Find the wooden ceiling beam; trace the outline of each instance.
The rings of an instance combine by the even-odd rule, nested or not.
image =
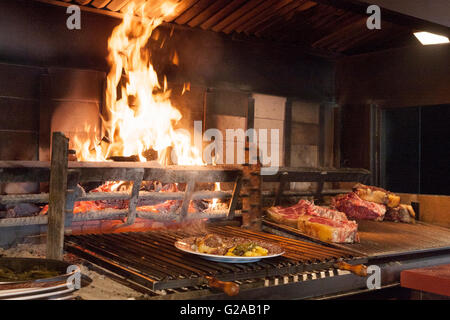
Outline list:
[[[181,15],[187,10],[193,6],[198,0],[184,0],[180,1],[175,9],[175,12],[164,19],[167,22],[171,22],[177,18]]]
[[[215,14],[208,19],[199,26],[204,30],[208,30],[215,26],[219,23],[235,10],[245,3],[246,0],[233,0]]]
[[[258,24],[255,28],[251,28],[249,32],[252,32],[257,35],[260,35],[271,28],[273,26],[284,28],[285,25],[289,23],[289,19],[295,14],[296,10],[303,11],[310,9],[316,5],[316,2],[306,1],[303,2],[299,1],[291,4],[282,8],[282,9],[275,13],[275,17],[273,19],[269,18],[270,22]]]
[[[77,0],[75,1],[77,4],[84,5],[90,4],[88,3],[92,1],[90,0]]]
[[[361,17],[348,24],[344,27],[339,29],[332,33],[318,40],[311,44],[311,46],[315,48],[320,47],[325,47],[329,45],[331,43],[333,43],[343,38],[357,28],[359,30],[364,28],[366,22],[366,18],[362,17]],[[365,27],[365,31],[371,31],[366,28]]]
[[[291,10],[290,15],[286,15],[287,19],[285,22],[278,22],[269,26],[263,32],[274,38],[285,39],[291,38],[300,37],[304,39],[312,36],[316,31],[312,26],[310,22],[313,17],[320,16],[326,16],[329,12],[322,10],[321,6],[317,5],[311,6],[311,2],[306,2],[294,10]]]
[[[241,25],[235,30],[238,32],[243,32],[248,33],[249,28],[250,28],[257,25],[263,21],[264,21],[269,18],[268,17],[273,15],[281,9],[286,6],[294,2],[294,0],[279,0],[275,5],[257,14]]]
[[[237,9],[226,17],[213,27],[212,26],[212,30],[217,32],[221,31],[226,33],[230,33],[230,31],[226,28],[232,23],[243,15],[245,14],[254,8],[259,4],[260,4],[261,0],[250,0]]]
[[[279,2],[279,0],[266,0],[264,1],[260,1],[260,3],[254,8],[246,13],[226,27],[224,30],[225,33],[229,33],[232,31],[236,31],[237,33],[237,30],[240,26],[244,24],[252,18],[259,14],[261,12],[268,8],[272,8],[275,4]]]
[[[228,2],[227,0],[219,0],[215,1],[208,7],[200,13],[187,24],[192,27],[196,27],[203,23],[208,19],[226,6]]]
[[[175,19],[175,23],[180,24],[186,24],[201,13],[212,4],[210,0],[201,0],[197,2],[187,10],[180,15]],[[217,0],[218,3],[221,0]]]
[[[91,2],[91,5],[95,7],[101,9],[99,8],[103,8],[112,0],[95,0]]]
[[[108,9],[115,12],[119,11],[122,7],[126,5],[130,0],[113,0],[105,7]]]
[[[373,39],[379,36],[380,33],[384,33],[384,30],[369,30],[365,28],[359,28],[352,31],[353,32],[348,32],[348,36],[341,40],[339,39],[328,45],[326,48],[333,51],[342,52],[348,49],[357,44],[361,43],[367,39]]]

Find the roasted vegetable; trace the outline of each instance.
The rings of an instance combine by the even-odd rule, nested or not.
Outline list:
[[[239,244],[229,249],[226,255],[229,256],[242,256],[249,257],[260,256],[264,256],[268,254],[268,250],[257,245],[257,244],[249,242],[250,243],[245,243]]]

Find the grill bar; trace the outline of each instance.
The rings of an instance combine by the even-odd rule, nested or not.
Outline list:
[[[208,261],[193,255],[179,251],[174,246],[175,241],[193,235],[183,231],[138,232],[71,236],[66,237],[66,249],[86,259],[121,275],[128,277],[132,280],[153,290],[173,289],[187,287],[193,287],[205,284],[204,276],[212,276],[223,281],[253,280],[279,276],[290,276],[297,273],[330,268],[334,262],[341,260],[352,260],[361,263],[365,258],[355,256],[349,251],[282,237],[260,232],[245,230],[240,228],[227,226],[208,227],[208,232],[214,233],[225,236],[243,237],[277,243],[284,248],[286,252],[283,256],[247,264],[229,264]]]

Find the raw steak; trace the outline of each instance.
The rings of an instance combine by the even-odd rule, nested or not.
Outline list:
[[[361,220],[371,220],[382,221],[384,217],[386,212],[386,208],[384,205],[364,200],[361,199],[354,191],[345,195],[338,196],[332,199],[332,206],[338,210],[344,212],[348,218],[352,219]]]
[[[358,184],[353,187],[353,191],[363,200],[385,205],[392,208],[397,207],[400,203],[400,197],[388,191],[381,188],[359,184]]]
[[[389,221],[399,222],[410,223],[415,223],[415,213],[411,205],[400,204],[400,205],[394,208],[389,208],[386,212],[384,220]]]
[[[298,218],[298,229],[304,233],[317,238],[323,241],[339,243],[350,243],[359,242],[359,237],[357,231],[357,223],[354,221],[338,221],[322,217],[304,215]]]
[[[297,228],[306,234],[324,241],[335,242],[356,242],[360,240],[357,234],[357,224],[353,221],[349,221],[344,213],[333,209],[314,205],[313,203],[306,200],[301,200],[295,205],[287,208],[277,207],[272,207],[267,210],[267,214],[270,219],[281,224],[288,225],[292,227]]]

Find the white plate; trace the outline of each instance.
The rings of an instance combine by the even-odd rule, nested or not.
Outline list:
[[[196,255],[204,259],[217,262],[232,263],[248,263],[260,261],[261,259],[265,259],[277,257],[283,255],[284,253],[281,248],[280,253],[264,256],[249,257],[231,256],[226,256],[210,254],[202,253],[197,252],[191,248],[191,244],[188,243],[183,239],[175,242],[175,247],[180,250],[188,253]]]

